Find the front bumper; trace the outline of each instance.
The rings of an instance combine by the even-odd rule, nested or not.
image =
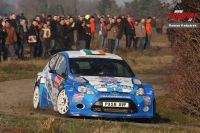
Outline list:
[[[150,98],[149,101],[145,101],[143,96],[134,97],[134,96],[130,94],[131,95],[123,94],[118,96],[114,96],[109,94],[99,94],[95,96],[94,95],[92,99],[91,96],[92,95],[85,95],[82,101],[77,102],[73,102],[73,100],[70,104],[68,114],[72,116],[81,116],[100,117],[114,117],[133,118],[152,118],[154,115],[154,97],[152,96],[147,96]],[[127,102],[129,103],[129,107],[103,107],[102,103],[104,102]]]

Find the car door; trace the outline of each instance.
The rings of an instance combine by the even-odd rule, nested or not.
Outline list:
[[[59,86],[65,78],[67,74],[66,60],[64,55],[60,54],[58,54],[53,57],[52,58],[49,63],[50,71],[49,69],[48,78],[47,76],[49,83],[47,84],[51,84],[48,87],[48,100],[47,98],[50,108],[54,108],[52,109],[57,110],[57,105],[56,107],[57,100],[57,96],[59,92]]]

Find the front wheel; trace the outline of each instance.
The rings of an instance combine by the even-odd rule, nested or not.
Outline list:
[[[33,105],[34,109],[39,109],[39,108],[40,94],[38,85],[36,85],[34,90],[33,99]]]
[[[67,95],[65,93],[65,89],[62,89],[59,93],[57,99],[57,106],[58,112],[62,115],[67,115],[69,107],[69,101]]]

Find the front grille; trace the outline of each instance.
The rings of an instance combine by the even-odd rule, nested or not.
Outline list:
[[[92,107],[91,110],[95,112],[110,113],[119,113],[130,114],[137,113],[138,111],[138,109],[134,102],[132,100],[124,99],[109,99],[103,98],[105,99],[100,99],[97,101],[95,103]],[[127,102],[129,103],[129,107],[103,107],[103,102]]]

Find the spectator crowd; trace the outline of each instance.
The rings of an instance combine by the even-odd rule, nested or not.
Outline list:
[[[92,15],[88,14],[79,16],[49,15],[41,14],[43,15],[36,15],[30,23],[23,14],[16,16],[13,12],[9,17],[4,17],[0,15],[0,62],[2,58],[1,55],[3,55],[3,60],[6,61],[8,60],[8,51],[10,54],[11,58],[14,62],[16,58],[24,60],[25,56],[25,50],[28,45],[30,48],[30,57],[33,58],[39,57],[44,58],[49,56],[52,51],[71,50],[73,45],[75,46],[77,50],[82,49],[90,49],[91,41],[96,37],[95,34],[98,34],[99,39],[98,49],[104,49],[107,40],[108,51],[106,52],[118,54],[117,53],[121,43],[121,39],[125,36],[126,40],[126,48],[130,50],[131,46],[134,50],[140,50],[142,51],[150,49],[150,45],[152,34],[159,33],[157,34],[162,34],[162,29],[164,25],[163,20],[149,17],[147,19],[143,18],[139,19],[135,19],[128,15],[115,16],[95,15],[97,14]]]

